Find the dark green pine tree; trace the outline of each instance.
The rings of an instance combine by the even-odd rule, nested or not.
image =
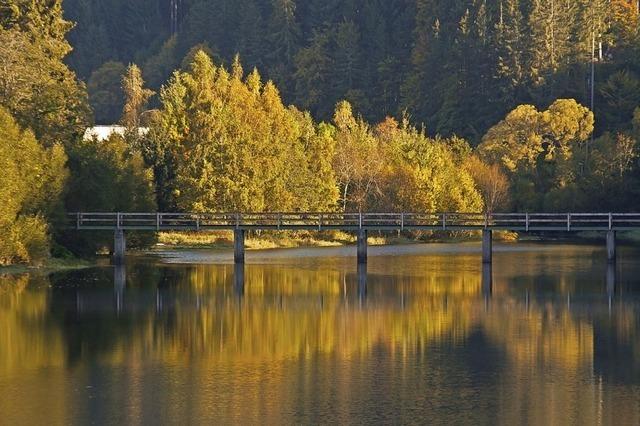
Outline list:
[[[388,1],[380,0],[374,0],[363,3],[359,22],[360,34],[366,34],[366,37],[360,37],[360,50],[363,61],[362,66],[361,85],[369,105],[367,109],[361,111],[364,117],[370,121],[380,121],[389,113],[388,98],[381,96],[382,89],[379,84],[380,78],[379,72],[382,63],[387,67],[383,71],[388,72],[393,66],[391,41],[390,37],[391,33],[388,28],[388,18],[385,14]]]
[[[117,54],[113,48],[109,34],[102,20],[98,19],[96,7],[94,2],[90,0],[66,0],[65,2],[68,12],[66,14],[70,20],[77,23],[73,30],[69,34],[69,41],[73,46],[73,50],[67,60],[71,66],[81,78],[87,80],[92,72],[96,70],[111,59],[117,57]]]
[[[264,59],[266,47],[262,34],[262,30],[264,27],[264,21],[261,10],[256,0],[244,0],[238,4],[238,14],[239,18],[235,40],[235,51],[241,55],[243,62],[247,68],[252,68],[256,67],[261,69],[265,66]]]
[[[536,104],[548,104],[559,97],[566,96],[565,90],[570,76],[568,72],[575,61],[576,54],[579,48],[574,37],[577,32],[579,10],[576,1],[544,0],[533,0],[531,11],[529,15],[529,30],[530,34],[528,50],[529,56],[527,67],[530,71],[529,76],[531,88],[530,92]]]
[[[521,7],[521,0],[500,0],[497,22],[495,28],[494,46],[495,50],[495,61],[494,79],[497,83],[497,91],[496,95],[498,107],[497,114],[504,115],[504,112],[512,110],[522,98],[519,92],[523,87],[525,80],[525,42],[524,35],[525,25]]]
[[[159,46],[169,35],[169,27],[165,25],[159,5],[158,0],[138,0],[136,1],[126,1],[122,6],[124,29],[122,36],[123,45],[119,47],[119,51],[124,51],[126,55],[125,60],[130,61],[135,60],[138,52],[145,51],[151,51],[152,46]]]
[[[442,97],[440,105],[434,116],[435,130],[440,134],[448,136],[457,132],[462,136],[469,137],[472,117],[465,114],[465,107],[470,100],[471,68],[470,56],[473,44],[472,39],[470,11],[467,9],[460,19],[457,34],[448,53],[448,59],[444,66],[445,71],[436,86]],[[465,123],[464,127],[459,124],[463,122]]]
[[[402,108],[408,111],[416,120],[425,122],[428,115],[429,104],[433,101],[428,96],[430,92],[430,87],[436,82],[436,76],[431,66],[436,44],[439,42],[440,32],[440,21],[436,17],[435,0],[416,0],[416,11],[415,15],[411,59],[411,69],[404,81],[402,88]]]
[[[294,58],[300,47],[301,41],[301,31],[296,16],[296,0],[272,0],[272,7],[269,22],[269,31],[268,38],[269,44],[268,65],[269,76],[283,92],[285,98],[289,97],[291,92],[294,70]]]
[[[301,3],[300,7],[304,12],[299,16],[303,17],[302,21],[304,31],[307,36],[312,36],[313,32],[323,30],[328,26],[340,21],[343,17],[341,14],[341,6],[342,0],[308,0]]]
[[[332,89],[329,85],[332,62],[330,54],[333,32],[326,30],[315,32],[310,41],[309,46],[300,50],[297,54],[295,60],[296,71],[294,75],[295,87],[295,104],[306,110],[310,110],[316,118],[327,120],[331,118],[334,108],[333,99],[327,100],[327,94]]]
[[[339,24],[336,28],[334,39],[334,45],[331,53],[332,61],[331,75],[332,99],[336,101],[346,99],[355,107],[356,111],[363,112],[368,110],[369,104],[367,99],[363,90],[363,62],[360,47],[360,32],[356,24],[350,21],[346,21]]]

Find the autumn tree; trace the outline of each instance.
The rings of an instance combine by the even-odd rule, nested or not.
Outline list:
[[[64,150],[60,145],[55,145],[48,149],[42,147],[31,131],[22,129],[6,109],[0,107],[0,167],[3,172],[0,176],[0,195],[4,201],[0,209],[0,265],[15,263],[41,263],[49,256],[49,227],[46,221],[61,207],[61,195],[68,175]]]
[[[239,60],[235,60],[230,73],[226,68],[215,66],[207,54],[201,51],[196,53],[188,71],[177,72],[161,92],[162,107],[152,128],[149,140],[144,150],[146,158],[155,167],[161,203],[181,210],[198,211],[270,211],[300,209],[332,210],[336,200],[335,184],[332,171],[328,167],[332,160],[334,148],[330,130],[315,125],[307,114],[283,105],[278,90],[272,82],[263,83],[259,74],[256,70],[245,76]]]
[[[574,153],[582,147],[593,131],[594,123],[593,113],[573,100],[563,99],[555,101],[547,110],[541,112],[531,105],[521,105],[508,114],[506,118],[488,131],[478,149],[481,158],[490,164],[499,163],[510,173],[513,181],[522,186],[531,185],[533,192],[522,190],[518,195],[516,187],[513,191],[520,197],[518,207],[541,208],[540,201],[534,194],[542,196],[555,188],[561,188],[570,184],[577,174],[571,162]]]
[[[362,211],[366,209],[368,199],[380,194],[380,182],[384,165],[384,160],[378,144],[369,127],[361,118],[354,117],[351,105],[348,101],[341,101],[336,107],[333,121],[336,127],[336,154],[334,162],[334,167],[341,191],[341,201],[343,210],[349,210]]]
[[[504,211],[508,208],[510,200],[510,183],[508,177],[499,164],[488,164],[479,159],[476,155],[468,157],[464,164],[466,169],[473,178],[478,190],[482,195],[486,212],[489,213]]]
[[[141,71],[135,64],[130,64],[122,78],[122,89],[125,97],[122,120],[122,124],[129,129],[137,129],[140,127],[141,117],[146,107],[150,97],[154,95],[154,91],[144,88],[144,82]]]

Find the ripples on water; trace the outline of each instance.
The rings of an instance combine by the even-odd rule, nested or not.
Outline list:
[[[636,251],[622,249],[618,266],[608,271],[603,247],[517,244],[497,247],[492,274],[482,271],[477,245],[439,245],[372,248],[368,271],[357,270],[352,248],[281,250],[249,253],[244,271],[234,269],[229,252],[197,251],[165,252],[161,259],[132,259],[123,271],[108,267],[47,276],[0,277],[0,424],[55,424],[324,423],[537,424],[640,424],[639,262]]]

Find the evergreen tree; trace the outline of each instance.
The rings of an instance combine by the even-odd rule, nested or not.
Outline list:
[[[301,34],[299,25],[296,15],[296,4],[295,0],[272,0],[272,8],[269,23],[269,40],[270,44],[269,63],[269,72],[270,76],[279,86],[286,87],[290,87],[294,71],[292,66],[294,58],[300,46]]]
[[[524,38],[525,27],[522,12],[521,0],[500,0],[498,21],[495,27],[495,38],[496,62],[495,77],[499,92],[499,101],[502,107],[513,107],[518,95],[518,90],[523,86],[525,79],[525,60],[526,46]]]
[[[89,96],[89,101],[95,113],[95,121],[99,124],[112,124],[118,122],[120,119],[124,105],[124,94],[122,90],[122,79],[126,71],[125,65],[119,62],[107,62],[91,74],[87,87]]]
[[[565,84],[566,73],[574,62],[578,51],[577,46],[578,7],[577,2],[557,0],[532,0],[532,7],[529,17],[529,28],[531,32],[528,67],[530,71],[529,77],[532,84],[532,94],[542,102],[547,102],[561,95]]]

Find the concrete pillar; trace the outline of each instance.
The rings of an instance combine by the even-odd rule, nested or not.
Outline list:
[[[608,231],[607,234],[606,238],[607,256],[608,262],[613,263],[616,261],[616,232],[614,231]]]
[[[126,248],[126,241],[123,229],[116,229],[114,236],[114,245],[113,260],[115,264],[120,264],[124,263]]]
[[[357,256],[358,264],[367,264],[367,243],[368,233],[366,230],[360,229],[357,235]]]
[[[482,258],[484,264],[492,263],[492,230],[482,230]]]
[[[245,231],[240,229],[234,229],[234,262],[237,264],[245,264],[245,249],[244,245],[245,235]]]

